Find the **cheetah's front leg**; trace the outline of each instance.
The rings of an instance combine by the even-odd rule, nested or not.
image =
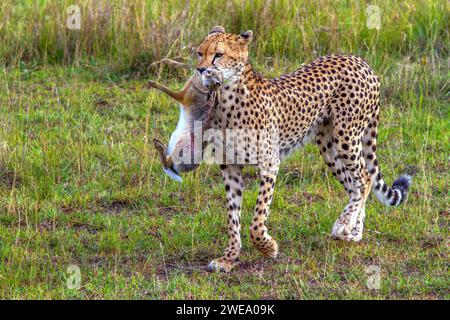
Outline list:
[[[267,227],[265,226],[265,222],[269,215],[269,210],[273,195],[279,164],[272,164],[269,166],[260,167],[260,178],[261,176],[260,188],[254,214],[253,221],[250,227],[250,233],[251,239],[256,248],[262,252],[266,256],[272,258],[276,258],[278,254],[278,247],[277,243],[267,232]]]
[[[242,198],[243,183],[242,178],[242,171],[241,167],[233,165],[222,165],[221,169],[227,195],[228,223],[228,232],[229,238],[228,245],[223,256],[220,258],[214,260],[209,264],[208,269],[211,271],[217,271],[230,272],[238,263],[241,248],[240,227],[240,218]]]

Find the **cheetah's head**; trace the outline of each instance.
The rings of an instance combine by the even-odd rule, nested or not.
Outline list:
[[[225,32],[225,29],[221,26],[217,26],[212,29],[208,35],[198,47],[197,53],[198,57],[197,71],[201,74],[208,69],[212,68],[220,71],[223,75],[224,80],[227,81],[234,77],[239,75],[248,61],[248,45],[252,39],[253,31],[249,30],[239,35]]]

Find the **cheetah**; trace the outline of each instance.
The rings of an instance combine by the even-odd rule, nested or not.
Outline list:
[[[335,239],[358,242],[362,239],[365,216],[365,202],[371,190],[384,205],[397,206],[404,202],[411,184],[411,176],[401,175],[390,188],[383,179],[376,156],[377,129],[379,122],[379,109],[380,82],[373,70],[363,59],[352,55],[333,54],[321,57],[293,72],[269,80],[256,72],[249,61],[248,47],[254,33],[250,30],[240,34],[227,33],[222,26],[215,26],[197,48],[198,62],[196,68],[200,75],[211,70],[220,70],[224,79],[219,89],[220,97],[213,109],[209,126],[218,131],[231,130],[255,130],[261,149],[251,145],[237,151],[245,155],[245,161],[252,154],[261,154],[254,165],[258,168],[260,183],[253,219],[250,228],[250,240],[265,257],[276,258],[278,254],[278,245],[274,238],[270,236],[266,225],[281,161],[295,150],[310,141],[317,145],[326,164],[332,173],[344,187],[349,198],[349,202],[332,227],[331,236]],[[245,164],[227,162],[220,165],[227,197],[228,225],[229,240],[223,256],[212,261],[208,267],[211,271],[229,272],[238,264],[241,250],[240,220],[243,190],[242,170]],[[277,144],[267,142],[275,131]],[[215,143],[218,148],[223,141]]]

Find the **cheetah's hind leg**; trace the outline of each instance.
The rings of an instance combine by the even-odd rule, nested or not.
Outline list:
[[[361,144],[356,144],[354,148],[347,148],[345,144],[338,142],[335,145],[339,155],[337,161],[342,162],[343,176],[343,183],[349,196],[349,203],[334,224],[332,231],[332,237],[336,239],[359,242],[362,238],[365,218],[365,205],[367,197],[370,192],[371,184],[371,180],[369,175],[365,166],[364,160],[361,156]]]

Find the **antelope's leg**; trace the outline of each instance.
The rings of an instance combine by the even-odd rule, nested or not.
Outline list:
[[[157,89],[165,93],[180,103],[183,103],[184,99],[184,91],[180,91],[176,92],[171,90],[165,86],[153,81],[149,80],[147,84],[147,87]]]

